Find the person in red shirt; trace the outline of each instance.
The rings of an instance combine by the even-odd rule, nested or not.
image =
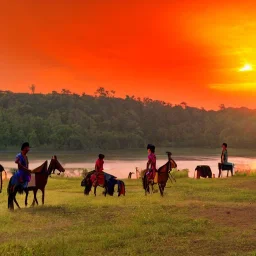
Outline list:
[[[104,182],[100,179],[102,178],[104,179],[102,175],[104,168],[103,169],[104,161],[104,157],[106,157],[102,154],[99,154],[98,158],[95,164],[95,175],[94,173],[91,177],[92,183],[93,181],[93,186],[95,186],[99,183]]]
[[[151,144],[148,144],[147,148],[148,152],[148,160],[146,168],[147,172],[146,174],[147,174],[149,180],[153,180],[155,176],[156,170],[157,170],[156,167],[156,159],[155,150],[155,146]]]
[[[99,154],[98,158],[95,164],[95,171],[98,172],[103,172],[104,168],[103,169],[104,161],[104,157],[106,157],[102,154]]]

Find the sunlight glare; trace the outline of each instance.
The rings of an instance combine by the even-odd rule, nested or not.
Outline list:
[[[250,64],[246,64],[241,68],[238,70],[241,72],[246,72],[254,70],[253,69],[251,65]]]

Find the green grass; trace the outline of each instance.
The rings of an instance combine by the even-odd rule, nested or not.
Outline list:
[[[66,179],[57,177],[49,179],[46,191],[45,205],[32,208],[23,208],[10,213],[7,209],[7,197],[6,190],[7,182],[3,183],[5,187],[0,197],[0,255],[34,256],[47,255],[138,255],[204,255],[251,256],[256,255],[256,177],[236,177],[225,179],[205,179],[197,180],[186,178],[178,179],[176,184],[168,183],[164,198],[160,197],[159,193],[145,196],[141,186],[141,180],[126,180],[126,197],[104,197],[100,187],[96,198],[92,195],[84,196],[83,189],[80,185],[81,179],[72,178]],[[18,195],[18,200],[22,207],[24,204],[24,195]],[[32,193],[28,199],[32,201]],[[38,197],[40,203],[41,192]]]

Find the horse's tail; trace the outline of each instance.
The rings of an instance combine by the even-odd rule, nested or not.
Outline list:
[[[146,190],[148,189],[148,183],[146,173],[142,176],[142,181],[143,189]]]
[[[12,194],[14,191],[14,189],[17,189],[17,191],[19,194],[23,194],[24,190],[23,186],[21,185],[17,185],[13,183],[14,176],[12,176],[9,181],[7,189],[7,192],[8,196]]]
[[[0,172],[0,194],[2,191],[3,181],[2,176],[2,172]]]
[[[13,177],[11,177],[8,184],[7,191],[8,197],[11,193],[11,189],[14,187],[10,184],[12,184],[12,181]]]
[[[125,196],[125,191],[126,193],[125,189],[125,185],[123,181],[119,180],[118,183],[118,196],[123,195]]]
[[[7,189],[8,199],[8,209],[12,210],[14,209],[13,198],[13,188],[12,181],[13,177],[11,177],[9,181]]]

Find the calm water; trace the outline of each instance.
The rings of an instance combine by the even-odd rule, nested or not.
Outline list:
[[[104,167],[105,171],[114,175],[120,178],[127,178],[129,172],[135,172],[135,167],[138,167],[140,169],[145,169],[146,163],[147,158],[138,157],[134,158],[126,157],[125,160],[107,159],[105,161]],[[177,156],[172,158],[176,161],[179,170],[185,169],[189,169],[189,176],[193,178],[196,165],[209,165],[211,168],[213,173],[216,175],[218,174],[218,168],[217,168],[220,157],[218,156]],[[87,160],[83,161],[85,157],[78,157],[74,160],[60,155],[59,160],[63,166],[67,170],[65,175],[70,176],[79,176],[81,171],[77,170],[81,168],[94,169],[94,162],[91,158]],[[240,169],[256,169],[256,158],[242,157],[229,157],[229,162],[235,163],[235,168]],[[1,163],[8,172],[12,168],[16,168],[15,162],[8,159],[4,160],[3,155],[0,160],[0,165]],[[43,163],[43,160],[35,159],[30,160],[30,169],[34,169]],[[159,167],[167,162],[167,158],[163,156],[158,156],[157,161],[157,166]],[[132,177],[135,178],[135,175]]]

